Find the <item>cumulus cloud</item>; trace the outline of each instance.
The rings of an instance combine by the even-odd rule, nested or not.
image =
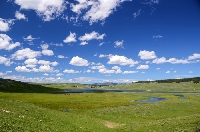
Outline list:
[[[42,54],[45,55],[50,56],[54,55],[54,52],[52,50],[48,50],[49,45],[47,44],[42,44],[41,46],[42,50]]]
[[[134,66],[135,65],[139,63],[140,62],[135,61],[130,58],[124,57],[126,56],[113,55],[109,57],[109,61],[106,63],[111,64],[126,65]]]
[[[36,66],[38,62],[39,61],[35,58],[33,58],[25,60],[24,64],[26,64],[26,67],[31,67],[32,68],[36,67]]]
[[[76,71],[72,69],[66,69],[62,72],[67,73],[80,73],[80,71]]]
[[[45,73],[42,75],[47,76],[50,74]]]
[[[13,54],[12,53],[12,58],[14,58],[16,60],[22,60],[26,58],[31,59],[35,58],[39,56],[41,56],[41,52],[39,51],[34,51],[29,48],[24,48],[26,49],[22,49],[17,51]]]
[[[104,54],[100,54],[99,57],[100,58],[104,58],[114,56],[111,54],[107,54],[109,55]]]
[[[124,48],[123,45],[123,40],[121,41],[117,41],[113,42],[115,43],[115,46],[113,47],[118,48]]]
[[[42,50],[42,54],[47,56],[51,56],[55,54],[54,53],[52,50]]]
[[[8,20],[0,18],[0,31],[5,32],[6,32],[10,30],[10,26],[13,24],[13,20]]]
[[[59,73],[57,74],[55,75],[57,76],[63,76],[65,74]]]
[[[98,69],[105,69],[105,66],[102,64],[98,64],[100,65],[91,66],[90,68],[94,70],[96,69],[100,70]]]
[[[30,58],[24,61],[25,66],[18,66],[17,71],[23,72],[21,71],[24,70],[26,72],[52,72],[53,70],[54,65],[55,66],[57,66],[59,63],[55,61],[56,62],[52,62],[44,60],[38,60],[35,58]],[[40,65],[38,69],[37,66],[39,65]],[[52,65],[53,67],[51,67]]]
[[[89,62],[85,59],[82,58],[78,56],[76,56],[72,58],[69,64],[76,66],[88,66],[89,64]]]
[[[24,14],[23,14],[18,11],[15,12],[15,17],[19,20],[23,19],[24,20],[28,20]]]
[[[37,72],[52,72],[53,70],[53,68],[49,65],[42,65],[39,67],[40,68],[36,70],[35,68],[36,73]],[[33,70],[34,72],[34,69]]]
[[[101,35],[97,32],[94,31],[90,33],[85,33],[85,35],[84,36],[80,36],[79,39],[81,41],[87,41],[95,39],[97,40],[101,40],[107,35],[105,34],[101,34]]]
[[[78,41],[76,39],[76,33],[71,33],[70,31],[70,35],[68,37],[67,36],[65,40],[62,41],[65,43],[69,43]]]
[[[98,65],[100,66],[93,66],[92,69],[98,69],[98,72],[104,74],[117,74],[122,73],[121,68],[117,66],[113,66],[112,69],[108,70],[110,69],[105,69],[107,68],[103,65]]]
[[[89,43],[85,41],[83,41],[79,44],[82,45],[87,45]]]
[[[170,59],[166,61],[172,64],[184,64],[191,63],[187,60],[179,59],[174,58],[170,58]]]
[[[62,55],[58,55],[58,58],[66,58]]]
[[[152,63],[158,64],[162,64],[167,62],[166,58],[164,57],[160,57],[162,58],[157,58],[152,61]]]
[[[5,76],[7,74],[0,72],[0,76]]]
[[[156,55],[154,51],[150,51],[142,50],[144,51],[140,51],[138,55],[140,58],[141,59],[143,60],[154,59],[156,58]]]
[[[191,60],[198,59],[200,58],[200,54],[195,53],[187,58],[189,59],[187,60]]]
[[[65,1],[63,0],[35,0],[31,1],[23,0],[15,0],[15,4],[19,5],[21,10],[23,9],[26,10],[34,10],[37,14],[39,16],[44,20],[42,21],[48,21],[52,20],[56,18],[62,14],[66,7],[65,6]]]
[[[14,62],[9,61],[11,60],[5,57],[1,56],[0,57],[0,64],[4,64],[5,66],[9,66]]]
[[[138,71],[124,71],[123,74],[131,74],[138,73]]]
[[[136,68],[138,69],[149,69],[149,66],[147,65],[141,65]]]
[[[165,72],[168,74],[171,72],[169,71]]]
[[[32,71],[25,66],[17,66],[15,69],[16,71],[21,72],[30,72]]]
[[[71,10],[79,15],[84,11],[81,10],[87,10],[85,14],[83,15],[83,19],[90,22],[90,24],[93,24],[94,22],[103,21],[111,14],[115,11],[117,6],[118,6],[123,2],[129,0],[109,0],[109,2],[108,2],[104,0],[93,1],[81,0],[75,0],[79,3],[77,4],[71,4]]]
[[[23,41],[27,41],[31,42],[36,39],[40,39],[38,38],[33,38],[32,35],[30,35],[25,38],[26,37],[22,38],[25,40]]]
[[[15,42],[15,44],[10,37],[8,35],[4,34],[0,34],[0,51],[2,49],[7,50],[11,50],[18,46],[20,46],[20,43],[19,42]]]

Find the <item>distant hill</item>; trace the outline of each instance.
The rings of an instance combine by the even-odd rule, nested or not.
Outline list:
[[[152,82],[165,83],[173,83],[173,82],[177,83],[184,82],[188,82],[199,83],[200,81],[200,77],[193,77],[195,78],[190,78],[176,79],[168,79],[162,80],[148,81],[139,81],[135,83],[148,83]]]
[[[60,89],[54,88],[50,88],[35,84],[28,83],[26,82],[22,82],[8,79],[4,79],[0,78],[0,92],[8,92],[23,93],[49,93],[57,91],[60,91]]]
[[[107,82],[103,83],[95,83],[91,85],[93,86],[112,86],[117,85],[117,83]]]

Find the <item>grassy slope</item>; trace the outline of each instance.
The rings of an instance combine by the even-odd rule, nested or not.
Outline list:
[[[100,131],[111,131],[113,130],[109,130],[104,126],[103,121],[102,121],[86,116],[77,115],[69,113],[61,112],[44,108],[36,106],[30,103],[27,103],[19,101],[10,100],[4,99],[0,99],[0,131],[3,132],[7,132],[12,131],[16,132],[27,131],[37,132],[42,131],[40,132],[47,131],[56,132],[56,131],[60,132],[69,131],[77,132],[82,131],[93,131],[96,129]]]
[[[151,93],[95,93],[73,94],[52,94],[47,91],[52,91],[52,88],[47,89],[42,91],[44,93],[38,93],[31,89],[31,92],[20,93],[10,92],[0,92],[0,130],[5,131],[80,131],[143,131],[196,131],[198,124],[200,121],[200,94],[184,94],[186,99],[181,99],[177,96],[171,94]],[[177,88],[180,88],[176,91],[194,91],[199,89],[198,84],[194,86],[188,83],[182,83],[178,84],[159,84],[160,86],[156,84],[136,84],[120,85],[116,86],[116,89],[122,88],[131,89],[143,89],[147,90],[155,86],[157,90],[159,86],[166,91],[168,87],[172,91]],[[137,100],[146,98],[147,97],[163,97],[169,99],[164,101],[155,103],[138,103]],[[27,87],[29,88],[36,85],[34,85]],[[189,86],[189,90],[185,88]],[[62,112],[66,110],[70,112]]]

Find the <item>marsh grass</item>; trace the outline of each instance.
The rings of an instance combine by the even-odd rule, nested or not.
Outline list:
[[[77,93],[59,94],[47,92],[40,93],[32,92],[18,93],[6,91],[8,92],[0,92],[0,131],[6,132],[9,131],[16,131],[14,132],[23,131],[48,131],[57,132],[70,131],[84,131],[91,132],[98,131],[102,132],[109,131],[121,131],[119,132],[128,131],[136,131],[140,132],[149,131],[170,131],[183,131],[194,132],[198,130],[200,119],[200,94],[187,94],[181,93],[187,99],[181,99],[180,96],[175,96],[171,93],[155,93],[151,92],[133,93]],[[199,91],[199,84],[193,86],[191,83],[165,84],[153,84],[135,84],[117,85],[111,89],[133,89],[163,91],[180,91],[184,92],[189,91]],[[160,102],[136,102],[139,100],[148,99],[146,98],[151,97],[168,98]],[[54,89],[55,85],[49,87],[50,90]],[[84,88],[80,86],[75,88]]]

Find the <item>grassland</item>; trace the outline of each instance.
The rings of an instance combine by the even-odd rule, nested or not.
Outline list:
[[[78,87],[73,84],[55,84],[49,85],[43,84],[43,86],[38,85],[34,85],[36,91],[42,91],[40,92],[34,92],[31,84],[29,84],[30,92],[27,87],[26,92],[12,92],[11,88],[14,89],[15,85],[6,90],[0,87],[0,131],[6,132],[11,131],[19,132],[20,131],[50,131],[54,132],[73,131],[101,132],[109,131],[113,132],[120,131],[118,132],[129,131],[144,132],[148,131],[163,132],[163,131],[168,132],[176,131],[180,132],[184,131],[191,132],[195,132],[200,131],[200,92],[200,84],[187,83],[183,82],[184,83],[176,83],[160,84],[156,83],[142,84],[129,84],[117,85],[113,87],[103,87],[107,89],[133,89],[145,90],[148,92],[136,93],[80,93],[56,94],[54,90],[69,89],[82,89],[86,88],[86,85],[78,85]],[[166,98],[168,99],[160,102],[138,102],[138,100],[146,99],[149,97],[156,97]],[[194,92],[192,93],[180,93],[186,98],[184,99],[180,98],[180,96],[174,96],[174,93],[165,93],[170,91],[171,92]],[[155,91],[161,91],[159,92],[153,92]]]

